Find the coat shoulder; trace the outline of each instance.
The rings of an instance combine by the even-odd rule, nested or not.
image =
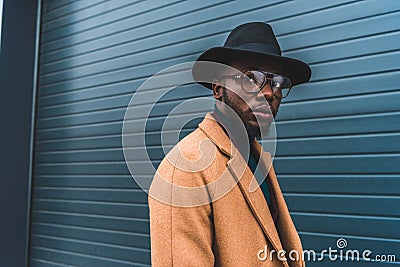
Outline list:
[[[228,159],[208,137],[201,129],[198,128],[185,137],[169,151],[158,167],[157,173],[163,175],[164,178],[170,178],[167,180],[173,180],[177,183],[183,182],[185,183],[189,180],[197,179],[205,180],[201,183],[206,183],[212,180],[213,173],[215,174],[222,164],[225,166]]]

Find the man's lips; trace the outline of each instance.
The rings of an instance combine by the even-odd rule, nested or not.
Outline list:
[[[273,108],[270,106],[259,106],[261,107],[253,108],[253,113],[259,115],[263,116],[261,117],[268,116],[272,116],[274,115]]]

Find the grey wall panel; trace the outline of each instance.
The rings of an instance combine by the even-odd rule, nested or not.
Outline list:
[[[209,47],[221,45],[232,28],[241,23],[251,21],[265,21],[271,23],[285,54],[309,62],[313,71],[311,82],[294,89],[281,106],[276,123],[278,139],[275,167],[283,190],[305,248],[318,250],[336,248],[336,239],[345,237],[351,248],[371,249],[376,253],[398,253],[400,232],[399,188],[400,110],[399,32],[400,4],[395,0],[380,1],[308,0],[282,1],[132,1],[66,1],[44,0],[43,7],[37,107],[30,260],[32,266],[150,266],[149,222],[146,195],[132,179],[123,157],[121,134],[125,110],[133,94],[147,78],[167,67],[192,60]],[[140,150],[142,145],[140,123],[146,121],[146,142],[152,162],[156,167],[173,143],[161,144],[161,128],[168,113],[177,105],[196,96],[210,96],[210,91],[199,86],[187,85],[171,91],[160,99],[149,118],[137,118],[130,134],[133,138],[128,150],[135,172],[144,178],[152,179],[143,166],[144,160]],[[154,88],[136,95],[139,99],[138,112],[142,112],[152,105],[163,88]],[[177,119],[189,119],[204,115],[205,109],[195,111],[173,116]],[[343,262],[311,262],[306,266],[343,266]],[[185,126],[181,137],[192,131],[200,120],[196,118]],[[180,122],[176,120],[170,128],[180,128]],[[346,262],[346,266],[360,266],[355,262]],[[164,135],[171,139],[175,136],[170,132]]]

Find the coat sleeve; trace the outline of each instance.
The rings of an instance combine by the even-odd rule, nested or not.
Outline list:
[[[157,186],[157,174],[163,174],[163,178],[174,182],[172,183],[187,186],[199,186],[204,182],[196,173],[187,173],[177,170],[172,167],[161,164],[152,183],[148,200],[149,204],[150,216],[151,254],[152,266],[156,267],[179,266],[214,266],[215,261],[212,247],[214,232],[212,213],[212,208],[210,203],[199,206],[191,207],[183,207],[172,205],[162,197],[163,201],[158,200],[156,190],[162,190],[165,197],[165,192],[171,192],[169,197],[174,197],[173,189],[163,186]]]

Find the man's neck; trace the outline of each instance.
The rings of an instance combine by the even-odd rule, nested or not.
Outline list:
[[[234,120],[233,120],[224,114],[216,108],[215,108],[212,114],[216,120],[221,126],[228,137],[234,145],[241,153],[243,157],[247,157],[246,153],[249,153],[255,138],[249,134],[247,130],[244,133],[243,129],[245,129],[242,121],[243,128],[234,124]]]

